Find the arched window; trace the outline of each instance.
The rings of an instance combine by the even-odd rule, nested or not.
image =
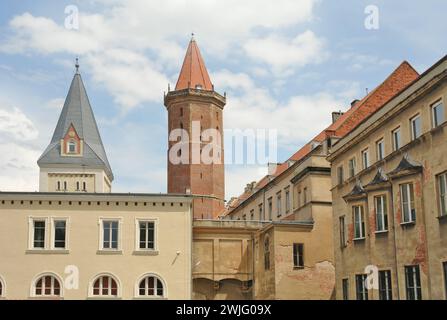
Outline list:
[[[270,268],[270,241],[268,236],[266,236],[264,242],[264,256],[265,270],[269,270]]]
[[[83,182],[83,187],[82,191],[87,191],[86,184],[86,182]]]
[[[115,278],[109,275],[104,275],[97,277],[93,284],[92,292],[93,296],[113,297],[117,297],[118,295],[118,286],[117,282]]]
[[[3,281],[0,275],[0,297],[3,297],[5,293],[4,294],[5,290],[5,286]]]
[[[69,142],[67,144],[67,153],[76,153],[77,151],[77,144],[75,140],[69,140]]]
[[[49,274],[41,276],[35,281],[34,288],[34,293],[33,291],[34,296],[56,297],[60,297],[62,295],[61,292],[61,285],[59,280],[53,275],[47,275]]]
[[[156,298],[160,298],[165,297],[165,289],[163,283],[163,281],[158,277],[154,275],[145,275],[140,281],[138,285],[138,296],[141,297]]]

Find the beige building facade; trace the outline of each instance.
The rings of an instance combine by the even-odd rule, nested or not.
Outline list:
[[[446,188],[447,163],[445,159],[447,152],[446,120],[447,78],[447,59],[445,56],[386,104],[333,146],[329,158],[332,167],[333,227],[336,274],[336,299],[409,299],[446,299],[447,281],[447,240],[445,219],[447,215]]]
[[[6,299],[190,299],[192,291],[191,275],[192,221],[191,198],[186,196],[138,194],[83,194],[37,193],[0,193],[0,215],[2,219],[0,226],[0,251],[2,255],[0,262],[1,296]]]

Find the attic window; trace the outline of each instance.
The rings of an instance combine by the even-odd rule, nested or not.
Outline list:
[[[195,86],[195,89],[201,90],[202,89],[202,85],[198,84]]]
[[[67,153],[76,153],[77,151],[76,149],[77,145],[76,141],[72,140],[70,140],[67,144]]]

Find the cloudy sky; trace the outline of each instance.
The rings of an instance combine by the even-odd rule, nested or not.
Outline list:
[[[74,58],[79,55],[81,71],[115,177],[113,190],[117,192],[166,192],[167,115],[163,103],[163,94],[169,83],[174,87],[191,32],[194,32],[217,92],[228,94],[223,123],[227,129],[278,129],[278,161],[282,161],[330,123],[330,112],[345,109],[353,99],[363,97],[367,88],[374,89],[402,60],[408,60],[420,73],[447,53],[446,21],[447,2],[440,0],[417,1],[309,0],[164,0],[16,1],[8,0],[0,3],[0,190],[38,190],[38,169],[36,161],[50,140],[74,72]],[[226,168],[226,193],[228,198],[239,193],[245,184],[266,174],[265,164],[254,165],[231,165]],[[369,5],[375,5],[379,12],[378,29],[365,28],[365,19],[371,23]],[[79,9],[79,26],[65,23],[72,5]]]

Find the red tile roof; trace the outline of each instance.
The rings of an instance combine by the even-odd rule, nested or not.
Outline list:
[[[195,40],[191,38],[184,60],[179,76],[175,89],[176,90],[180,90],[190,88],[196,88],[199,86],[204,90],[214,90],[202,56]]]
[[[278,165],[275,171],[270,177],[266,176],[261,179],[252,190],[245,192],[231,203],[224,215],[228,214],[235,209],[259,190],[266,186],[269,182],[283,174],[289,168],[288,161],[297,161],[301,160],[311,152],[313,142],[322,142],[328,137],[333,136],[342,137],[359,125],[362,121],[385,105],[389,101],[413,82],[420,77],[418,73],[407,61],[404,61],[377,87],[361,100],[356,103],[332,124],[320,133],[290,157],[285,163]]]

